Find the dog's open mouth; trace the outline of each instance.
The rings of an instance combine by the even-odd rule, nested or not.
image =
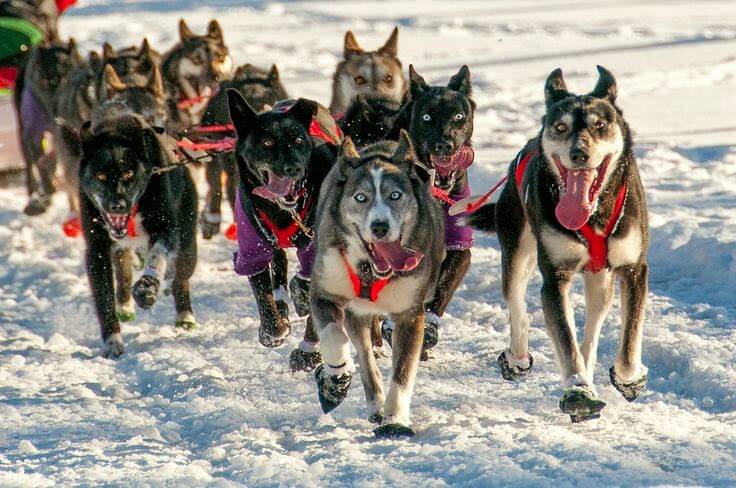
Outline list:
[[[419,264],[424,256],[422,253],[401,245],[400,239],[393,241],[375,241],[368,243],[364,243],[371,259],[371,265],[376,276],[383,277],[389,276],[394,272],[407,272],[416,268]]]
[[[283,204],[288,205],[292,205],[296,204],[300,194],[296,179],[287,177],[279,177],[269,170],[265,170],[261,176],[261,180],[267,183],[257,187],[253,190],[253,194],[260,197],[273,201],[279,201]]]
[[[597,168],[575,169],[568,169],[563,166],[558,155],[553,153],[553,158],[564,184],[564,192],[559,201],[555,210],[555,214],[560,224],[571,230],[577,230],[584,226],[595,210],[607,169],[611,159],[611,155],[606,156],[603,161]]]
[[[102,214],[111,236],[115,239],[121,239],[127,236],[128,232],[128,227],[132,214],[124,214],[108,213],[103,211]]]
[[[462,144],[454,154],[446,156],[430,155],[430,161],[440,176],[445,177],[456,171],[466,169],[473,163],[474,157],[474,151],[470,146]]]

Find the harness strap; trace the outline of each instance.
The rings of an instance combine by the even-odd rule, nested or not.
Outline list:
[[[609,219],[606,224],[602,234],[597,233],[593,227],[588,223],[578,230],[578,234],[586,243],[588,252],[589,260],[584,269],[592,273],[597,273],[608,267],[607,257],[608,249],[608,239],[615,229],[622,215],[628,189],[628,185],[625,181],[619,189],[613,211]],[[538,154],[537,150],[533,150],[524,155],[519,154],[515,170],[515,179],[520,197],[523,203],[523,194],[522,183],[529,161]]]
[[[381,292],[385,288],[392,278],[380,278],[370,283],[364,282],[353,268],[350,263],[345,252],[341,249],[340,251],[348,276],[351,281],[356,298],[369,299],[372,303],[377,301]]]
[[[283,228],[278,227],[273,220],[269,217],[265,211],[259,209],[258,212],[261,220],[267,228],[273,235],[279,248],[284,249],[294,247],[293,239],[300,230],[303,230],[303,224],[300,225],[300,222],[293,218],[291,223],[287,226]],[[311,199],[306,202],[304,208],[296,214],[302,222],[306,216],[311,206]]]
[[[133,206],[127,225],[127,235],[130,237],[137,237],[138,234],[136,230],[135,221],[135,217],[138,211],[138,205],[137,203]]]

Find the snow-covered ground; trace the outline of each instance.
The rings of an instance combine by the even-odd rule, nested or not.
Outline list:
[[[174,330],[170,296],[123,330],[128,353],[116,362],[100,358],[98,332],[82,263],[81,242],[63,238],[59,224],[67,212],[62,196],[47,215],[30,220],[21,213],[25,198],[21,189],[0,189],[0,486],[103,485],[146,486],[267,486],[626,485],[736,485],[736,106],[736,4],[730,0],[694,2],[571,0],[271,3],[228,0],[195,2],[84,0],[62,20],[62,34],[75,36],[85,48],[96,48],[106,39],[120,46],[138,42],[144,34],[163,50],[175,41],[177,19],[183,16],[200,32],[210,18],[219,18],[237,63],[278,64],[291,94],[329,102],[330,77],[341,52],[342,33],[350,27],[365,47],[379,46],[395,24],[400,26],[400,56],[431,81],[444,82],[463,63],[470,64],[478,107],[475,136],[477,159],[470,176],[477,192],[496,182],[519,147],[536,132],[542,111],[543,81],[550,70],[562,66],[570,88],[585,92],[593,86],[596,63],[616,73],[622,106],[634,130],[651,214],[651,284],[643,353],[650,372],[649,389],[631,405],[610,386],[607,375],[617,347],[620,311],[616,305],[603,330],[596,378],[601,396],[609,404],[600,420],[574,425],[557,409],[561,385],[541,314],[538,277],[528,291],[536,369],[527,381],[517,384],[502,380],[494,359],[506,345],[508,329],[500,290],[499,252],[495,237],[478,237],[471,271],[451,306],[434,359],[421,365],[413,405],[417,437],[409,441],[375,441],[367,421],[361,385],[357,377],[347,401],[329,417],[321,416],[312,375],[288,373],[287,358],[304,326],[295,322],[294,337],[280,349],[267,350],[257,343],[257,311],[246,281],[230,271],[232,244],[221,237],[201,244],[200,265],[194,279],[194,305],[201,327],[191,333]],[[573,293],[576,305],[583,302],[580,286]]]

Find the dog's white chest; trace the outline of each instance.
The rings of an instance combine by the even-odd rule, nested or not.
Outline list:
[[[540,233],[540,240],[549,260],[556,265],[578,261],[581,267],[588,263],[589,257],[586,245],[573,236],[559,232],[550,227],[544,226]]]
[[[642,251],[642,238],[640,229],[632,225],[623,237],[611,237],[608,241],[608,261],[611,267],[615,268],[636,263],[638,262]]]

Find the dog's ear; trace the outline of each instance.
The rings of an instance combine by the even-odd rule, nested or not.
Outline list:
[[[257,123],[257,114],[247,102],[240,92],[235,89],[231,88],[226,91],[228,100],[229,114],[234,126],[239,137],[243,138],[254,128]]]
[[[598,65],[597,68],[599,75],[598,81],[594,89],[590,94],[590,96],[607,100],[612,104],[614,104],[617,96],[617,86],[616,81],[612,73],[602,66]]]
[[[385,43],[378,51],[380,53],[392,57],[397,57],[398,51],[398,34],[399,32],[398,27],[395,27],[389,37]]]
[[[570,96],[570,94],[567,90],[561,69],[558,68],[551,72],[546,81],[544,90],[545,92],[545,101],[547,109],[548,109],[556,103]]]
[[[308,131],[314,116],[317,114],[318,106],[317,102],[307,99],[299,98],[293,106],[289,109],[288,113],[304,126],[307,131]]]
[[[466,97],[470,97],[472,91],[471,86],[470,71],[467,65],[463,65],[460,69],[450,80],[447,86],[448,89],[459,92]]]
[[[111,44],[107,42],[105,42],[104,44],[103,42],[102,55],[103,61],[106,62],[114,57],[115,57],[115,51]]]
[[[112,66],[110,64],[106,64],[104,70],[104,82],[107,98],[110,98],[116,94],[125,90],[127,86],[119,77]]]
[[[144,37],[144,38],[137,54],[137,58],[140,59],[148,58],[150,54],[151,50],[151,48],[147,37]]]
[[[358,43],[352,31],[346,31],[344,39],[344,58],[347,59],[354,55],[360,54],[364,52],[360,45]]]
[[[401,128],[397,147],[392,156],[392,160],[395,165],[410,173],[414,170],[414,165],[416,158],[413,144],[409,135],[404,129]]]
[[[269,72],[268,79],[271,82],[277,82],[280,80],[280,76],[279,71],[276,64],[272,64],[271,68]]]
[[[148,81],[146,88],[151,94],[158,98],[164,98],[164,86],[162,77],[161,72],[158,66],[154,65],[152,69],[151,75]]]
[[[160,142],[155,129],[151,127],[146,127],[141,129],[140,134],[140,140],[142,152],[144,156],[144,161],[147,167],[154,171],[166,166],[167,166],[168,162],[164,160],[163,153]]]
[[[69,39],[68,46],[68,53],[75,63],[81,63],[83,60],[77,46],[76,40],[73,37]]]
[[[360,156],[358,151],[350,136],[346,136],[343,140],[338,153],[337,162],[341,175],[346,179],[352,171],[360,165]]]
[[[91,67],[94,72],[98,72],[102,65],[102,59],[100,55],[97,51],[93,50],[88,53],[88,61]]]
[[[179,33],[181,41],[185,41],[193,38],[197,36],[190,30],[190,29],[184,19],[180,19],[179,26]]]
[[[428,85],[423,77],[417,73],[412,64],[409,67],[410,89],[412,100],[416,100],[421,97],[429,86]]]
[[[217,40],[221,42],[224,40],[224,35],[221,26],[217,20],[211,20],[208,26],[207,36],[213,39]]]

